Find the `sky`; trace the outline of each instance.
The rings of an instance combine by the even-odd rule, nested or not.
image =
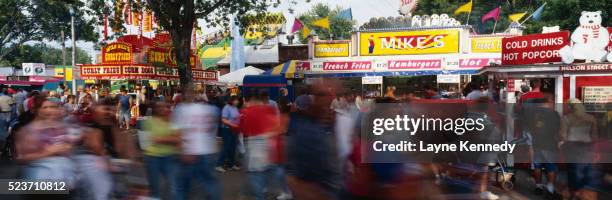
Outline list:
[[[398,12],[400,0],[311,0],[308,4],[305,0],[281,0],[281,4],[276,8],[270,8],[269,11],[276,12],[283,12],[287,22],[285,30],[290,30],[295,17],[308,11],[313,6],[318,3],[323,3],[328,5],[333,8],[339,6],[344,9],[351,8],[354,20],[357,22],[357,27],[359,26],[373,17],[378,17],[399,16]],[[95,59],[95,55],[99,52],[94,49],[94,44],[90,42],[77,42],[77,47],[78,47],[88,52],[94,61]],[[213,28],[206,28],[202,30],[205,34],[213,32],[219,29]],[[200,27],[206,27],[203,21],[199,20]],[[292,6],[294,10],[294,14],[289,13],[289,9]],[[51,42],[52,46],[59,47],[58,43]],[[135,33],[138,30],[132,27],[131,32]],[[72,46],[68,40],[67,41],[66,47]],[[292,1],[298,2],[292,5]]]

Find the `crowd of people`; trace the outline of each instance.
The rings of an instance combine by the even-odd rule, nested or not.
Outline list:
[[[447,158],[425,163],[378,163],[365,161],[373,152],[362,151],[372,138],[363,137],[363,122],[380,104],[415,103],[420,99],[409,94],[397,98],[391,90],[382,99],[363,99],[359,93],[341,88],[334,81],[322,81],[301,89],[295,98],[290,98],[288,90],[281,87],[278,98],[271,99],[266,91],[245,91],[243,96],[186,90],[170,96],[160,95],[145,95],[143,91],[131,96],[123,87],[117,94],[81,90],[76,97],[64,89],[43,92],[4,88],[0,97],[4,149],[2,155],[22,166],[21,178],[33,180],[61,180],[67,183],[71,192],[67,197],[74,199],[128,199],[134,196],[147,196],[152,198],[191,199],[193,181],[198,182],[207,199],[224,199],[220,174],[236,171],[246,172],[245,193],[258,200],[267,199],[272,192],[276,199],[426,199],[449,191],[444,182],[455,175]],[[520,119],[521,137],[529,147],[526,164],[530,162],[538,194],[545,192],[552,196],[563,194],[556,188],[557,156],[563,151],[580,152],[581,163],[567,165],[570,197],[584,199],[594,199],[605,182],[605,170],[595,166],[596,150],[591,149],[594,143],[600,141],[599,130],[604,123],[587,113],[580,102],[572,99],[571,112],[563,116],[555,112],[550,96],[540,91],[541,83],[535,80],[529,90],[522,95],[517,113]],[[477,198],[499,199],[489,186],[487,173],[482,173],[467,190],[478,194]],[[488,131],[501,135],[497,117],[486,117],[491,114],[485,105],[470,110],[467,117],[487,118]],[[119,178],[119,174],[129,174],[135,166],[143,166],[147,184],[134,184],[123,190],[118,186],[130,181]],[[480,104],[494,104],[485,88],[476,85],[464,95],[466,100],[472,100]],[[423,98],[444,101],[442,96],[433,88],[426,88]],[[394,113],[404,105],[388,108],[388,113]],[[477,164],[476,170],[489,169],[483,164]],[[546,171],[547,183],[543,183],[542,170]]]

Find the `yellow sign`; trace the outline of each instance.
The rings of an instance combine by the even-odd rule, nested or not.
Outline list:
[[[497,37],[493,38],[471,38],[471,52],[474,53],[500,53],[502,50],[502,38],[500,37]]]
[[[314,47],[314,53],[315,57],[348,57],[349,55],[349,43],[316,43]]]
[[[61,66],[57,66],[54,70],[54,77],[57,78],[64,78],[64,68]],[[72,80],[72,67],[66,67],[66,80]]]
[[[391,32],[376,32],[370,33],[364,32],[360,33],[360,55],[364,56],[383,55],[402,55],[425,54],[434,54],[455,53],[459,52],[459,30],[425,30],[423,31],[413,31]]]

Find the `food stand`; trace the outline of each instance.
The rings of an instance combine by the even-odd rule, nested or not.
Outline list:
[[[171,87],[178,85],[179,77],[173,50],[169,38],[168,34],[158,34],[152,39],[142,36],[132,35],[122,36],[115,41],[104,46],[98,59],[99,63],[80,66],[80,74],[82,79],[90,80],[94,80],[99,84],[111,87],[116,82],[124,84],[127,79],[129,89],[133,89],[135,85],[147,85],[154,86],[154,89],[160,86]],[[193,75],[194,81],[200,84],[212,83],[217,81],[218,73],[214,71],[203,70],[201,63],[194,52],[190,57],[190,63]]]
[[[461,25],[457,26],[444,26],[412,27],[377,29],[361,29],[354,32],[350,40],[336,40],[330,41],[320,40],[315,36],[309,39],[309,53],[308,68],[303,68],[298,71],[303,74],[306,80],[324,77],[342,79],[345,87],[354,89],[361,88],[363,96],[382,96],[385,92],[366,92],[372,90],[383,90],[388,87],[396,87],[398,92],[412,92],[425,85],[437,85],[440,89],[457,93],[467,82],[471,81],[471,75],[476,74],[479,69],[492,63],[499,63],[501,59],[501,42],[502,38],[517,36],[522,34],[522,27],[510,27],[508,33],[496,34],[477,35],[470,32],[470,26]],[[438,84],[437,80],[444,80]],[[382,77],[382,81],[377,77]]]

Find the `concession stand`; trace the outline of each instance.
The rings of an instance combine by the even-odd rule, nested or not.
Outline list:
[[[569,112],[567,105],[570,99],[577,99],[584,103],[587,112],[595,117],[598,121],[598,126],[604,130],[612,130],[610,119],[612,108],[612,63],[606,60],[589,62],[582,60],[567,64],[562,62],[563,58],[562,48],[571,48],[572,41],[569,31],[535,34],[506,38],[502,40],[502,63],[487,66],[479,70],[479,74],[486,76],[491,84],[501,86],[498,92],[500,102],[505,106],[506,129],[507,137],[511,139],[517,137],[519,131],[515,129],[515,123],[516,118],[513,114],[520,95],[524,92],[521,87],[526,88],[532,80],[538,79],[542,84],[542,92],[554,95],[556,105],[555,110],[561,114]],[[604,131],[600,138],[612,139],[611,134]],[[612,53],[612,38],[606,50]],[[588,48],[585,53],[591,53]]]
[[[81,78],[87,80],[95,80],[97,84],[109,86],[116,82],[124,84],[127,80],[128,88],[133,88],[134,85],[151,85],[154,89],[160,86],[172,87],[178,84],[179,77],[174,54],[168,34],[159,34],[151,39],[144,36],[132,35],[128,35],[120,37],[116,41],[103,46],[101,53],[96,64],[80,65],[80,72]],[[217,71],[212,71],[204,70],[201,63],[193,50],[190,60],[194,81],[200,84],[204,84],[216,82],[218,76]]]
[[[309,53],[308,68],[299,68],[298,72],[303,75],[306,80],[327,77],[340,79],[346,88],[356,89],[361,88],[363,96],[375,97],[384,95],[385,88],[391,88],[400,93],[417,91],[427,85],[437,86],[441,91],[458,94],[465,85],[471,81],[471,75],[476,74],[479,69],[492,63],[501,63],[501,44],[502,38],[517,36],[522,34],[521,27],[511,27],[508,33],[497,34],[477,35],[471,33],[470,26],[456,26],[407,27],[401,28],[371,29],[361,29],[354,32],[350,40],[336,40],[330,41],[320,40],[315,36],[309,39]]]

